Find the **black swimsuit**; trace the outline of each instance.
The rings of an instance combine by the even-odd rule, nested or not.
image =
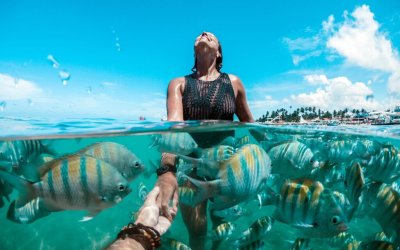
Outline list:
[[[212,81],[205,81],[199,80],[193,77],[193,74],[185,76],[185,89],[182,96],[183,112],[183,116],[184,120],[226,120],[233,121],[236,107],[235,104],[235,94],[230,80],[228,74],[222,72],[219,77]],[[234,135],[233,131],[226,131],[222,132],[191,133],[192,136],[201,148],[213,146],[218,143],[228,136]]]

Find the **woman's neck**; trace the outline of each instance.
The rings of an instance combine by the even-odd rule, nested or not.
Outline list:
[[[197,79],[205,81],[210,81],[214,80],[219,77],[220,73],[215,67],[215,64],[213,64],[208,67],[200,67],[198,64],[196,70],[196,74],[195,74]]]

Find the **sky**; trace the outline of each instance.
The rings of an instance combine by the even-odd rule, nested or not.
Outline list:
[[[223,72],[238,76],[243,82],[251,112],[256,119],[269,111],[284,108],[291,110],[300,107],[315,106],[324,110],[330,110],[348,108],[352,109],[381,110],[391,109],[400,104],[400,0],[369,1],[307,0],[260,1],[248,0],[192,1],[188,0],[148,1],[124,0],[70,1],[26,1],[0,0],[0,116],[7,116],[27,118],[84,118],[99,117],[136,119],[140,116],[157,121],[166,116],[166,89],[171,79],[189,74],[194,63],[193,48],[195,37],[205,30],[214,33],[221,43],[223,51]]]

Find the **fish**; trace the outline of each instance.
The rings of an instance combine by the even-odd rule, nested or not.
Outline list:
[[[359,206],[361,197],[365,184],[364,176],[360,165],[357,161],[351,167],[347,169],[346,176],[344,183],[347,194],[347,196],[352,207],[351,211],[349,211],[349,221],[358,207]]]
[[[163,153],[165,152],[174,154],[187,155],[195,151],[199,148],[197,144],[189,133],[185,132],[180,132],[178,133],[171,133],[151,135],[152,143],[149,147],[150,148],[156,147],[159,152]]]
[[[387,237],[392,238],[394,241],[395,245],[400,246],[400,195],[388,185],[384,183],[375,182],[368,185],[367,190],[363,198],[363,202],[366,207],[366,211],[370,217],[374,218],[378,223],[381,227]]]
[[[83,218],[82,221],[90,220],[101,211],[117,204],[131,192],[128,181],[121,175],[121,173],[108,163],[90,156],[73,154],[49,162],[40,168],[40,173],[41,179],[37,182],[31,182],[14,174],[0,171],[0,177],[17,189],[19,194],[13,206],[10,206],[8,213],[8,219],[18,223],[25,221],[19,217],[26,217],[29,222],[34,221],[42,216],[42,211],[49,212],[54,212],[66,210],[88,210],[88,215]],[[36,205],[40,206],[30,214],[24,213]],[[40,199],[29,204],[31,201],[38,198]]]
[[[270,216],[265,216],[258,218],[256,221],[251,224],[249,228],[242,232],[242,236],[238,239],[233,242],[233,244],[242,246],[247,245],[248,245],[259,240],[263,238],[267,235],[267,233],[271,231],[272,227],[275,222],[275,219]]]
[[[275,196],[275,200],[271,200],[272,204],[275,204],[276,208],[274,212],[273,217],[277,220],[298,229],[304,238],[316,238],[331,237],[347,230],[348,229],[346,216],[330,190],[323,187],[322,183],[305,178],[296,180],[288,180],[282,185],[279,196]]]
[[[217,171],[216,175],[208,175],[216,178],[210,181],[201,181],[185,175],[185,178],[195,186],[199,190],[195,193],[194,202],[194,206],[213,196],[212,208],[216,210],[221,210],[231,207],[244,201],[255,195],[261,186],[265,183],[269,176],[271,171],[271,162],[269,157],[263,149],[256,144],[247,144],[239,149],[232,157],[225,161],[221,162],[209,162],[214,164],[203,165],[203,169],[197,169],[199,174],[200,170],[207,172],[207,167]],[[195,162],[202,160],[185,157],[186,160],[190,159]]]
[[[230,158],[235,152],[236,151],[234,147],[230,146],[223,145],[219,145],[211,148],[202,149],[201,152],[201,157],[208,160],[220,162],[224,161]]]
[[[141,201],[145,201],[147,197],[148,193],[148,189],[147,188],[144,184],[145,183],[141,182],[140,183],[138,186],[138,196]]]
[[[110,164],[118,170],[128,181],[132,181],[137,178],[140,174],[144,172],[145,167],[142,161],[132,152],[128,148],[121,144],[113,142],[99,142],[90,145],[84,148],[77,152],[77,154],[81,154],[91,156],[98,159],[102,160]]]
[[[1,177],[0,180],[0,208],[4,207],[5,203],[4,200],[10,201],[9,195],[11,194],[13,190],[12,186],[8,183],[6,183]]]
[[[252,242],[246,245],[241,246],[237,249],[242,250],[257,250],[264,249],[265,245],[265,242],[261,240],[257,240],[257,241]]]
[[[179,186],[178,189],[179,199],[178,199],[180,203],[187,205],[189,205],[193,204],[196,191],[195,189],[190,187],[184,186]]]
[[[328,238],[328,245],[333,248],[342,248],[346,246],[350,243],[356,241],[356,238],[351,234],[347,232],[343,232],[330,238]]]
[[[167,238],[163,237],[162,240],[162,244],[161,248],[165,247],[166,248],[170,250],[191,250],[191,248],[185,244],[175,239],[171,238]]]
[[[233,221],[237,219],[242,216],[248,215],[251,213],[248,211],[240,205],[238,204],[231,207],[221,210],[212,210],[211,212],[213,215],[214,216],[222,218],[229,221]]]
[[[210,237],[214,240],[225,240],[231,237],[236,229],[236,225],[234,223],[230,222],[226,222],[219,225],[215,228],[213,229]]]
[[[297,178],[304,177],[308,175],[315,169],[319,167],[319,161],[316,160],[312,151],[304,144],[300,142],[296,141],[281,143],[273,147],[267,151],[272,163],[272,174],[280,174],[292,178]]]
[[[366,242],[362,242],[357,249],[360,250],[393,250],[398,249],[393,243],[384,241],[379,241],[375,240],[375,241]]]
[[[365,167],[365,177],[373,181],[386,183],[390,184],[400,178],[400,154],[395,147],[387,147],[382,149],[378,155],[372,156],[368,162]]]
[[[239,138],[232,137],[234,136],[229,136],[224,139],[224,140],[219,143],[220,146],[230,146],[234,148],[239,148],[247,144],[250,144],[250,137],[247,135],[244,136]]]
[[[32,166],[27,167],[27,165],[34,162],[39,155],[44,154],[49,154],[53,155],[56,153],[49,147],[49,143],[39,140],[16,140],[12,141],[4,141],[0,143],[0,170],[5,170],[8,172],[12,172],[29,178],[31,176],[35,177],[36,167],[32,168]]]
[[[311,248],[309,248],[309,239],[297,238],[294,242],[291,247],[291,250],[311,250]]]

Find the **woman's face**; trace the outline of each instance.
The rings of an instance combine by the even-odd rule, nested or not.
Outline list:
[[[219,43],[219,42],[215,35],[209,32],[203,32],[196,38],[195,43],[195,50],[199,47],[205,46],[205,45],[210,48],[215,49],[215,51],[218,51]]]

